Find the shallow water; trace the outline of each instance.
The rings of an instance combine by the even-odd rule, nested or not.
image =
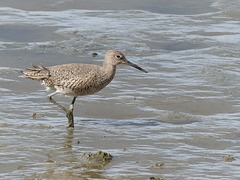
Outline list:
[[[9,0],[0,2],[0,104],[0,179],[146,179],[153,176],[168,179],[240,179],[239,140],[240,97],[239,88],[239,36],[240,3],[236,1],[202,1],[198,3],[183,0],[179,4],[169,1],[147,3],[141,2],[129,4],[91,4],[84,1],[80,4],[74,1],[52,1],[48,4],[37,1],[27,5],[26,0],[18,4]],[[119,66],[114,80],[103,90],[97,94],[78,98],[75,108],[75,130],[66,128],[67,120],[63,112],[46,99],[47,91],[37,82],[17,77],[23,69],[33,64],[43,64],[47,66],[73,62],[101,64],[108,49],[122,50],[128,59],[149,71],[148,75],[128,66]],[[112,154],[114,158],[109,164],[100,169],[83,167],[80,162],[81,155],[85,152],[95,152],[100,150]],[[56,95],[55,99],[67,107],[73,98]],[[225,162],[222,158],[230,155],[236,159],[231,162]],[[161,168],[151,168],[154,163],[165,163]],[[99,53],[97,57],[90,56],[95,52]]]

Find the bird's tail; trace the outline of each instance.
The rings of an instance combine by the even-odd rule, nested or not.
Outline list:
[[[32,68],[26,68],[26,71],[23,71],[23,74],[25,74],[18,77],[29,78],[35,80],[41,81],[42,80],[50,77],[50,73],[49,69],[45,67],[42,65],[36,65],[32,64]]]

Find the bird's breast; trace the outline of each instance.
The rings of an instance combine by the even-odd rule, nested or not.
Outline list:
[[[86,95],[93,94],[101,90],[105,87],[111,82],[112,78],[103,78],[103,76],[96,75],[88,78],[81,79],[79,80],[73,81],[67,85],[62,88],[66,89],[68,92],[70,91],[77,96],[81,96]]]

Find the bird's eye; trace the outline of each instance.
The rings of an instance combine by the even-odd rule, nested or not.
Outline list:
[[[115,57],[118,59],[122,58],[121,57],[121,55],[116,55]]]

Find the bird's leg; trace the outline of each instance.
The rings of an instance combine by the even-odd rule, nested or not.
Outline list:
[[[56,91],[52,93],[47,96],[48,99],[52,99],[52,95],[53,96],[59,92]]]
[[[74,127],[74,122],[73,113],[74,105],[76,98],[77,97],[74,97],[69,107],[69,109],[66,113],[67,119],[68,117],[69,126],[67,127]]]
[[[77,97],[74,97],[70,105],[69,110],[68,110],[64,107],[58,103],[54,100],[53,101],[52,96],[56,94],[57,93],[52,93],[54,94],[49,94],[51,95],[47,96],[50,101],[51,102],[56,105],[60,108],[66,113],[66,117],[68,118],[68,123],[69,123],[68,127],[72,127],[73,129],[74,125],[74,121],[73,114],[74,105],[76,98]]]
[[[60,108],[67,113],[68,110],[64,107],[58,103],[54,100],[53,100],[51,96],[47,98],[49,99],[49,101],[56,105]]]
[[[72,111],[73,111],[74,107],[74,102],[75,104],[76,97],[74,97],[70,105],[69,110]]]

